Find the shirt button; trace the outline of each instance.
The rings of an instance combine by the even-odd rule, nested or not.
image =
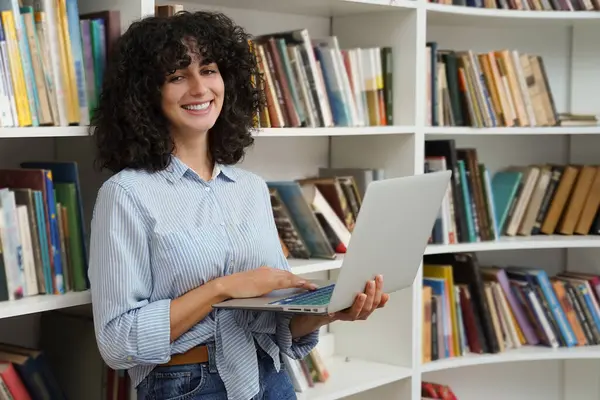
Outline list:
[[[205,187],[205,191],[209,192],[211,190],[210,187]]]
[[[225,223],[223,222],[220,223],[221,226],[225,226]]]
[[[130,361],[134,360],[133,359],[132,356],[127,356],[127,360]]]

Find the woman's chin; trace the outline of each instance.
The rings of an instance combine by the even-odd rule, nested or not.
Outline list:
[[[179,130],[183,132],[187,135],[191,135],[204,134],[210,129],[214,126],[214,122],[206,121],[202,123],[191,123],[183,124]]]

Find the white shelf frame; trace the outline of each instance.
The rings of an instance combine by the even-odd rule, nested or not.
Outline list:
[[[510,128],[506,127],[488,128],[398,125],[391,126],[347,127],[313,128],[269,128],[257,129],[254,133],[255,137],[260,138],[301,137],[320,137],[386,135],[411,135],[419,131],[423,132],[427,136],[437,135],[458,136],[468,135],[472,136],[481,135],[489,136],[522,135],[563,135],[567,136],[588,135],[600,135],[600,126],[554,127],[518,127]],[[0,139],[11,138],[49,138],[72,137],[83,137],[90,136],[88,126],[69,126],[65,127],[59,126],[50,126],[46,127],[0,128]]]
[[[460,357],[437,360],[420,365],[420,373],[426,373],[465,367],[489,364],[494,364],[514,362],[543,361],[541,360],[566,360],[589,359],[596,359],[600,358],[600,346],[594,346],[567,348],[560,348],[554,349],[541,346],[524,346],[520,348],[508,350],[506,352],[497,354],[470,354]]]
[[[80,137],[89,136],[89,126],[50,126],[46,127],[40,126],[42,127],[6,127],[0,128],[0,139],[17,138],[25,139],[28,138],[48,138],[71,137]]]
[[[88,291],[72,292],[63,294],[47,295],[46,294],[27,297],[15,300],[0,302],[0,320],[20,316],[43,312],[63,309],[77,306],[86,305],[91,303],[91,293]]]

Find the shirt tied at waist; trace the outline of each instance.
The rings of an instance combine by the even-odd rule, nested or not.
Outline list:
[[[217,368],[225,386],[228,398],[234,400],[249,400],[259,392],[259,375],[257,353],[255,342],[273,359],[274,365],[278,373],[281,365],[278,345],[273,340],[271,336],[276,333],[275,313],[260,313],[244,310],[233,310],[217,309],[215,315],[216,324],[215,331],[215,345],[216,353],[215,357]],[[261,318],[256,317],[261,314]]]

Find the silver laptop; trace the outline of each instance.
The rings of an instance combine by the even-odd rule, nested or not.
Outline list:
[[[367,281],[372,280],[379,274],[383,275],[385,293],[391,293],[411,286],[415,278],[451,177],[451,171],[441,171],[412,176],[374,181],[368,185],[346,253],[343,258],[342,265],[336,281],[314,281],[318,286],[317,290],[293,289],[278,290],[262,297],[228,300],[214,305],[215,308],[262,310],[300,313],[319,314],[331,313],[351,307],[357,294],[364,292]]]

